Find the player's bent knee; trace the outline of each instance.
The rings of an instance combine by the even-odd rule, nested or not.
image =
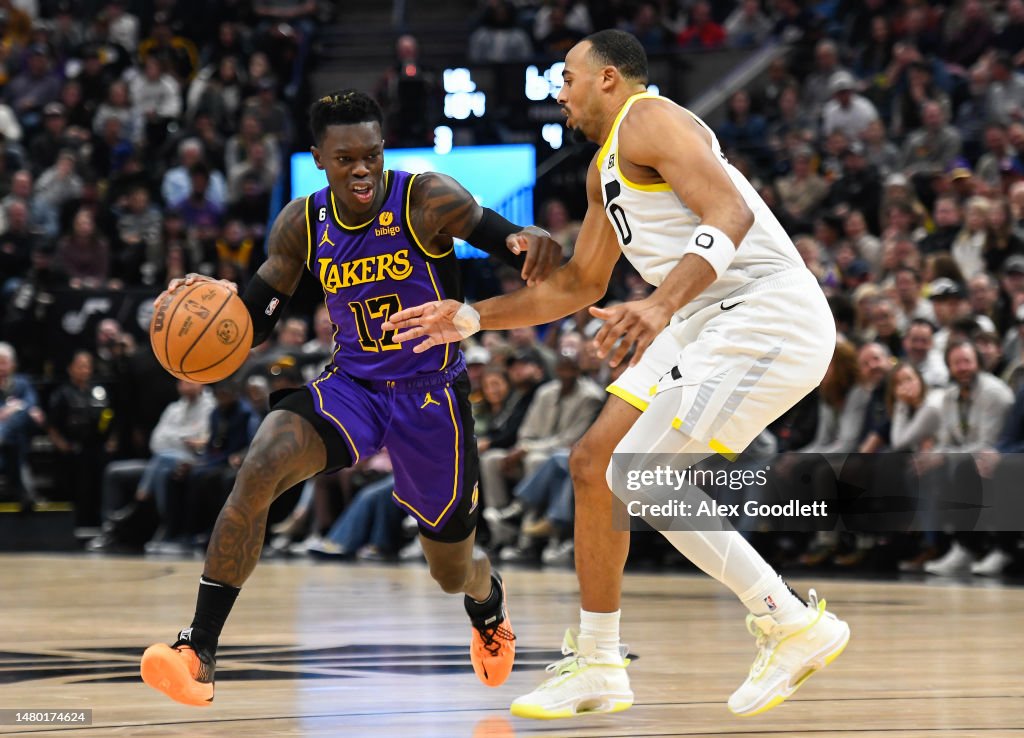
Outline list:
[[[445,593],[456,594],[463,592],[470,572],[470,567],[468,563],[447,563],[439,565],[431,565],[430,570],[431,575]]]
[[[570,473],[574,483],[574,488],[578,490],[590,488],[595,486],[602,487],[604,482],[604,476],[602,472],[602,461],[600,452],[584,438],[575,445],[570,452],[569,463]]]

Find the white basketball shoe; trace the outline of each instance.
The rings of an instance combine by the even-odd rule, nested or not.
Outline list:
[[[633,703],[634,698],[626,671],[629,660],[625,658],[627,647],[621,645],[620,653],[612,654],[597,651],[595,639],[591,636],[578,634],[576,629],[568,629],[561,649],[566,658],[547,666],[546,671],[554,674],[532,692],[516,699],[509,709],[514,716],[537,719],[553,719],[600,713],[614,713],[628,709]]]
[[[733,693],[728,702],[729,709],[738,716],[752,716],[766,711],[780,704],[794,693],[809,677],[835,660],[845,648],[850,638],[849,625],[826,610],[826,600],[819,600],[813,588],[809,594],[809,603],[805,618],[796,623],[780,624],[771,615],[755,616],[751,614],[747,616],[747,628],[757,639],[758,654],[744,683]]]

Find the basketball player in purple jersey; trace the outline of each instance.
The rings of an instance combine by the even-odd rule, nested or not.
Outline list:
[[[394,502],[415,517],[432,577],[446,593],[463,593],[472,625],[471,658],[476,675],[489,687],[504,683],[513,665],[515,644],[500,577],[473,544],[478,516],[478,463],[464,359],[457,346],[443,345],[419,354],[393,340],[393,332],[381,330],[381,323],[404,307],[447,298],[463,299],[452,238],[459,237],[520,267],[527,282],[541,281],[559,265],[560,246],[537,228],[538,243],[525,256],[507,251],[506,238],[520,228],[477,203],[472,195],[447,175],[384,171],[381,109],[368,95],[350,90],[320,98],[310,109],[315,164],[327,174],[328,186],[310,196],[291,201],[275,221],[268,240],[268,256],[243,295],[254,324],[254,346],[267,338],[306,268],[320,280],[335,333],[336,351],[325,371],[307,386],[271,396],[271,412],[260,426],[212,533],[193,620],[172,645],[156,644],[145,651],[141,669],[144,682],[182,703],[203,707],[213,701],[215,656],[219,636],[241,586],[255,568],[263,545],[269,505],[283,491],[316,474],[349,466],[387,446],[394,466]],[[170,291],[206,277],[191,275],[168,286]]]

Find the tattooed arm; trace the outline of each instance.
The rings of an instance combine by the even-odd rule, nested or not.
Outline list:
[[[437,256],[451,248],[453,237],[463,239],[495,256],[505,263],[521,271],[522,278],[530,283],[541,282],[561,264],[561,246],[544,230],[535,226],[520,227],[510,223],[496,213],[480,206],[472,195],[451,177],[437,173],[427,173],[417,176],[412,185],[410,219],[415,234],[428,252]],[[528,241],[513,240],[508,237],[517,232],[530,234],[536,237]],[[525,260],[521,254],[526,251]]]
[[[287,204],[276,218],[267,241],[268,257],[256,272],[272,289],[289,296],[294,292],[301,277],[307,254],[307,238],[305,216],[305,198],[296,198]],[[198,281],[221,281],[237,292],[237,285],[226,280],[216,280],[204,275],[192,273],[182,278],[176,278],[169,283],[167,293],[173,293],[178,287],[188,286]]]
[[[257,274],[273,289],[289,296],[293,294],[299,282],[307,257],[306,198],[296,198],[288,203],[276,218],[267,241],[268,259],[257,269]]]

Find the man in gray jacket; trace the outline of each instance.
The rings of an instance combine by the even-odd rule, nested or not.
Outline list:
[[[920,470],[941,469],[941,473],[929,476],[933,480],[948,480],[955,477],[956,462],[945,454],[974,454],[980,456],[995,449],[1014,400],[1013,393],[1003,381],[981,370],[977,349],[972,343],[965,341],[948,345],[945,354],[953,384],[943,392],[941,403],[941,418],[937,441],[932,453],[921,457],[918,465]],[[976,559],[965,543],[967,536],[960,534],[955,537],[948,552],[941,558],[924,564],[925,571],[932,574],[949,575],[969,572]],[[924,487],[933,498],[940,491],[928,489],[928,481],[922,480]]]
[[[911,132],[905,141],[903,155],[903,169],[909,175],[915,176],[935,171],[945,171],[956,157],[960,154],[962,144],[960,135],[956,128],[947,124],[943,110],[940,104],[934,101],[925,101],[921,107],[922,127]]]

